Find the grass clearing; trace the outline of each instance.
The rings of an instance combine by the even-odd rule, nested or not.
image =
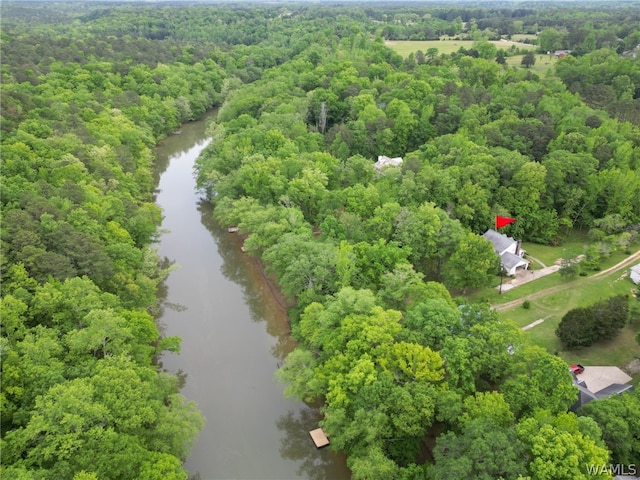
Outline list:
[[[537,35],[533,34],[514,34],[511,36],[511,40],[517,42],[522,42],[528,40],[537,40]]]
[[[578,276],[572,279],[566,278],[557,272],[520,285],[515,288],[499,293],[500,277],[495,275],[487,286],[470,292],[464,296],[469,302],[487,302],[494,305],[504,304],[550,288],[556,287],[574,289],[588,288],[584,282],[592,277],[624,260],[631,253],[640,252],[640,246],[636,245],[627,253],[621,250],[615,251],[608,257],[602,260],[598,271],[588,270],[586,276]],[[523,248],[531,255],[541,261],[548,266],[552,266],[559,258],[573,258],[584,253],[584,249],[587,244],[587,237],[585,233],[574,232],[559,246],[555,247],[536,244],[523,244]],[[604,277],[606,279],[614,275],[620,276],[623,272],[628,272],[628,267]],[[508,283],[509,279],[505,277],[503,283]],[[592,283],[600,284],[601,279]],[[539,269],[533,261],[534,269]]]
[[[546,276],[507,291],[500,294],[498,287],[500,283],[500,277],[496,276],[492,282],[491,286],[479,289],[465,296],[470,302],[488,302],[492,304],[499,304],[509,302],[533,293],[549,288],[570,283],[573,280],[568,280],[556,273]],[[504,284],[509,280],[504,277]]]
[[[566,351],[554,333],[565,313],[574,308],[591,305],[598,301],[619,294],[629,294],[635,291],[634,286],[624,274],[628,267],[597,279],[577,279],[570,282],[577,288],[568,288],[530,301],[530,309],[518,307],[499,313],[500,317],[514,321],[518,326],[523,327],[543,318],[542,323],[527,330],[525,334],[530,342],[543,347],[550,353],[558,355],[569,363],[582,363],[586,365],[610,365],[623,366],[635,358],[640,357],[640,346],[635,340],[635,336],[640,330],[640,322],[625,326],[617,337],[609,341],[595,344],[591,347]],[[512,293],[531,284],[527,284],[506,293]]]
[[[621,272],[615,272],[608,276],[587,282],[581,282],[577,279],[569,282],[564,282],[565,285],[575,285],[577,288],[567,288],[540,298],[531,300],[529,310],[519,307],[504,311],[501,315],[514,321],[522,327],[540,318],[551,316],[556,317],[559,321],[566,312],[574,308],[591,305],[601,300],[620,294],[629,294],[634,286],[626,277],[622,278]],[[523,286],[505,293],[513,293]]]
[[[554,67],[557,59],[554,57],[550,57],[547,55],[540,54],[536,54],[536,61],[534,65],[529,68],[530,71],[539,75],[544,76]],[[514,55],[516,56],[506,57],[506,64],[511,67],[522,68],[521,65],[523,55]]]
[[[417,52],[419,50],[426,54],[428,49],[433,48],[438,48],[438,55],[443,54],[447,55],[456,52],[462,47],[469,49],[474,47],[474,41],[468,40],[463,40],[444,39],[440,40],[418,41],[386,41],[385,45],[391,48],[403,57],[406,58],[409,54]],[[492,42],[499,48],[504,49],[509,49],[513,46],[530,49],[537,48],[533,45],[504,40]]]
[[[574,231],[562,240],[561,246],[551,246],[525,242],[522,246],[528,254],[538,259],[548,266],[553,265],[557,260],[562,258],[566,259],[570,259],[584,253],[585,247],[588,246],[589,242],[586,232]]]
[[[470,48],[474,45],[472,41],[454,40],[432,40],[430,41],[386,41],[385,45],[391,48],[403,57],[406,58],[410,53],[414,53],[419,50],[426,54],[427,50],[430,48],[438,48],[438,55],[443,54],[447,55],[456,52],[462,47],[466,48]]]
[[[590,347],[572,351],[559,351],[558,355],[570,364],[579,363],[586,365],[610,365],[622,367],[635,358],[640,357],[640,346],[635,340],[635,335],[640,331],[640,327],[628,325],[622,329],[617,337],[609,341],[595,344]]]
[[[468,40],[455,40],[446,38],[440,40],[418,41],[404,40],[386,41],[385,45],[391,48],[404,58],[407,58],[411,52],[415,54],[419,49],[426,55],[429,48],[436,48],[438,52],[437,55],[443,54],[447,55],[457,52],[462,46],[466,49],[471,49],[474,45],[474,41]],[[540,54],[536,54],[536,63],[529,70],[533,73],[543,76],[547,74],[553,67],[556,61],[556,57]],[[538,48],[534,45],[514,41],[500,40],[491,42],[501,49],[508,50],[514,47],[532,50]],[[521,68],[522,55],[514,55],[506,58],[506,65],[510,67]]]

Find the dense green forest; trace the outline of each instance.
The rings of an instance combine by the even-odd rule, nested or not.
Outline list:
[[[161,338],[153,317],[157,304],[157,287],[170,269],[151,246],[162,217],[154,202],[153,147],[160,138],[219,102],[226,73],[207,54],[175,41],[153,41],[143,38],[93,36],[66,14],[49,25],[31,14],[32,6],[3,6],[2,64],[2,478],[106,478],[187,479],[182,463],[203,421],[195,405],[181,398],[178,379],[159,371],[152,362],[159,352],[179,349],[179,338]],[[58,10],[39,6],[47,14]]]
[[[613,250],[629,248],[640,232],[640,61],[630,53],[640,41],[640,11],[636,2],[581,7],[554,2],[520,8],[437,5],[143,5],[2,2],[2,344],[2,475],[7,478],[142,479],[188,478],[181,465],[202,422],[196,406],[180,397],[178,379],[158,370],[153,360],[162,350],[178,350],[179,339],[161,337],[152,316],[158,307],[157,288],[171,268],[152,248],[162,214],[154,203],[153,147],[159,139],[216,105],[221,110],[209,129],[213,142],[198,162],[198,184],[215,205],[215,217],[225,225],[239,225],[248,253],[261,259],[290,302],[291,332],[300,343],[278,372],[295,398],[324,401],[322,426],[335,449],[346,452],[354,479],[492,478],[550,480],[592,478],[587,465],[635,462],[640,456],[640,395],[636,393],[592,403],[576,414],[567,412],[577,395],[563,360],[527,343],[520,329],[484,304],[468,304],[460,294],[485,285],[498,273],[499,260],[482,235],[498,213],[519,218],[506,232],[524,240],[557,245],[572,228],[588,231],[593,243],[586,256],[593,267]],[[541,52],[562,48],[572,50],[547,77],[500,64],[491,39],[532,32]],[[384,39],[432,39],[444,35],[470,39],[469,46],[451,55],[421,54],[404,59],[385,46]],[[372,166],[379,155],[404,157],[402,166],[377,170]]]

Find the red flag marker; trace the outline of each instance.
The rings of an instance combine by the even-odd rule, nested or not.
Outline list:
[[[498,229],[515,222],[517,220],[514,218],[499,216],[497,214],[496,219],[496,229]]]

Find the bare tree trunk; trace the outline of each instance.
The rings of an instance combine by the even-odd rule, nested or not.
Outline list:
[[[326,122],[326,102],[322,102],[321,104],[321,108],[319,118],[319,129],[321,134],[325,134]]]

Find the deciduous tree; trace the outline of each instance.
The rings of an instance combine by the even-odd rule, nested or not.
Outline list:
[[[637,389],[634,391],[587,403],[577,413],[592,418],[596,422],[602,431],[602,437],[611,453],[611,462],[616,464],[629,465],[636,461],[640,456],[640,396]]]
[[[526,68],[530,68],[535,65],[536,60],[534,52],[527,52],[523,57],[521,61],[521,65]]]
[[[455,252],[449,259],[445,265],[445,282],[452,287],[462,289],[463,293],[468,288],[478,288],[487,285],[498,270],[499,262],[499,258],[496,254],[491,243],[485,239],[473,233],[468,233],[461,241]]]

